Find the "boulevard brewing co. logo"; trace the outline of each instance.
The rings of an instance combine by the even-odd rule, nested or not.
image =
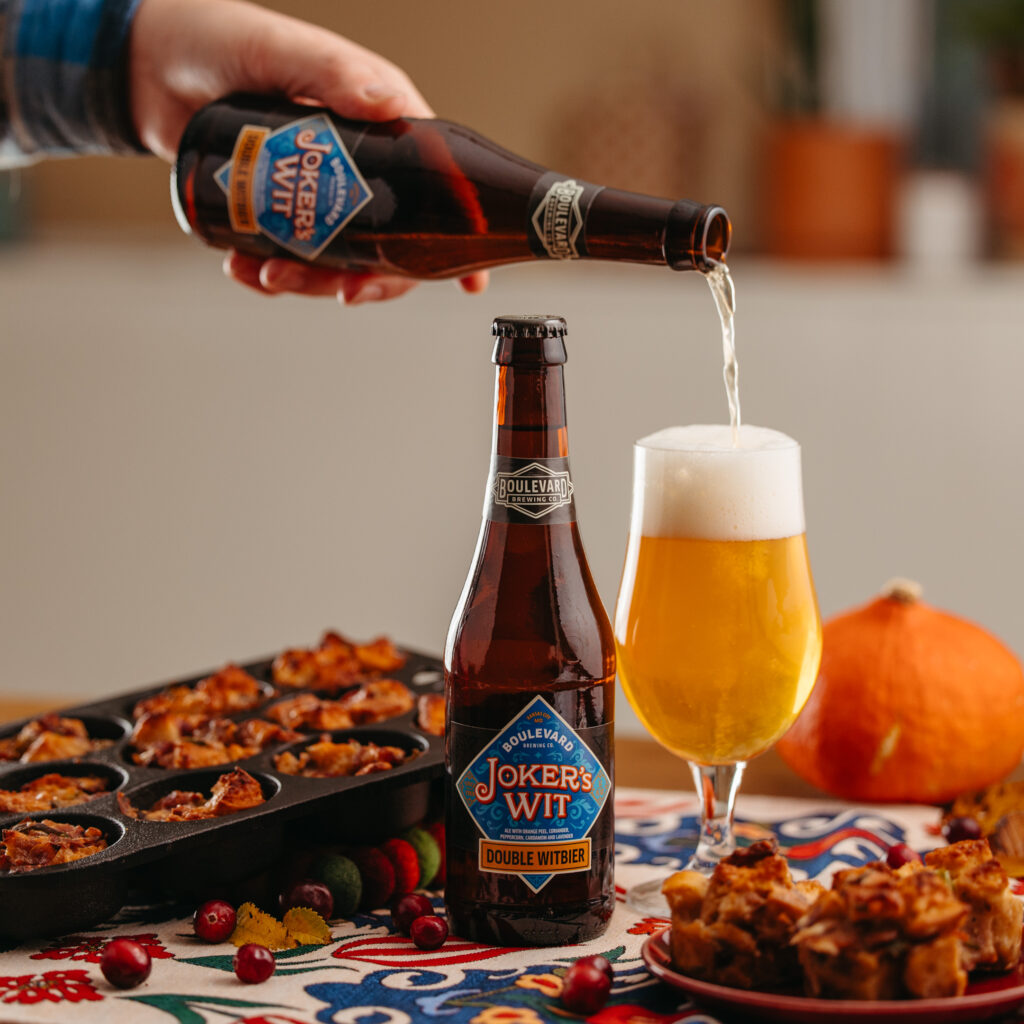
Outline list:
[[[555,510],[570,503],[573,492],[573,486],[568,471],[556,471],[536,462],[532,462],[512,472],[495,472],[491,490],[495,504],[514,510],[535,519],[539,519]]]
[[[539,239],[551,259],[574,259],[579,257],[576,242],[582,228],[583,221],[579,203],[585,188],[573,179],[566,179],[552,184],[534,212],[532,222]]]
[[[591,870],[592,856],[590,833],[610,793],[612,784],[605,768],[582,739],[543,697],[537,697],[477,754],[456,783],[457,792],[483,836],[477,841],[480,871],[519,875],[533,892],[538,892],[557,874]]]

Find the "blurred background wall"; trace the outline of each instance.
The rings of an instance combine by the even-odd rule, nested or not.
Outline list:
[[[489,321],[499,311],[556,311],[570,318],[569,419],[583,535],[604,600],[613,605],[628,524],[632,439],[672,422],[722,420],[720,339],[708,290],[696,275],[585,265],[506,268],[483,297],[460,297],[448,283],[424,286],[394,304],[343,311],[329,300],[261,299],[220,278],[219,256],[180,234],[169,209],[166,166],[145,158],[49,161],[17,174],[0,218],[12,238],[0,248],[0,634],[3,692],[88,698],[311,640],[328,625],[362,638],[384,631],[409,644],[438,652],[472,552],[487,469],[492,395]],[[271,5],[346,33],[404,65],[439,111],[536,160],[606,184],[724,203],[733,217],[744,418],[787,430],[803,441],[810,545],[824,614],[864,601],[891,575],[918,577],[932,601],[975,619],[1024,651],[1018,580],[1022,555],[1024,413],[1017,383],[1024,375],[1024,156],[1021,0],[828,0],[691,2],[576,0],[497,7],[458,0],[341,5],[324,0],[292,0]]]

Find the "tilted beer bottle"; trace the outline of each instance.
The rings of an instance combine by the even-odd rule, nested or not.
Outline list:
[[[497,379],[493,453],[475,559],[452,620],[445,649],[447,842],[446,904],[451,931],[460,937],[504,945],[553,945],[583,941],[604,932],[613,910],[613,717],[615,662],[613,634],[589,570],[578,530],[568,458],[563,379],[565,321],[561,317],[519,316],[495,319]]]
[[[442,120],[402,119],[379,123],[353,122],[324,109],[292,104],[278,98],[238,95],[205,107],[192,118],[183,135],[172,180],[172,197],[180,225],[217,248],[231,247],[259,257],[289,256],[321,265],[432,278],[459,276],[475,269],[534,259],[590,258],[667,265],[678,270],[710,268],[727,251],[731,227],[723,209],[684,200],[676,202],[596,186],[552,172],[508,152],[470,130]]]

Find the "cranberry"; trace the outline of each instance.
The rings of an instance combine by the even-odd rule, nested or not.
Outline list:
[[[943,833],[948,843],[954,843],[966,840],[975,840],[981,838],[982,832],[979,822],[974,817],[964,816],[951,818],[943,827]]]
[[[416,919],[433,914],[433,907],[429,898],[421,894],[413,893],[407,893],[395,900],[392,905],[392,920],[397,930],[404,935],[410,934],[411,925]]]
[[[901,842],[893,845],[888,849],[886,857],[886,862],[889,867],[893,869],[897,869],[905,864],[918,863],[922,863],[922,859],[918,853],[911,848],[908,844]]]
[[[410,933],[413,941],[418,948],[425,950],[433,950],[438,948],[444,943],[448,936],[448,927],[446,921],[440,917],[432,914],[428,914],[415,918],[410,927]]]
[[[149,953],[137,942],[127,939],[114,939],[105,946],[100,959],[100,968],[108,982],[118,988],[124,989],[133,988],[147,979],[151,970],[151,959]]]
[[[590,961],[589,957],[571,965],[563,979],[561,998],[562,1003],[570,1012],[580,1015],[590,1015],[598,1012],[604,1005],[608,998],[611,987],[611,979],[607,973]]]
[[[233,959],[233,966],[236,976],[243,982],[250,984],[255,984],[264,982],[275,972],[276,964],[273,954],[264,946],[253,943],[243,945],[239,948]]]
[[[213,899],[205,902],[195,911],[193,918],[193,928],[198,938],[209,943],[219,943],[228,939],[234,930],[236,922],[236,913],[233,907],[224,900]]]
[[[605,957],[598,955],[592,955],[579,958],[576,962],[577,964],[592,965],[604,973],[608,978],[610,984],[614,981],[614,975],[612,965]]]
[[[307,907],[319,914],[325,921],[330,920],[333,915],[334,905],[333,897],[329,888],[323,883],[310,880],[303,880],[293,885],[281,896],[280,901],[282,911],[286,911],[295,907]]]

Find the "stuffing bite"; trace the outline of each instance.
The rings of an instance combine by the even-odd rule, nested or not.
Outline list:
[[[247,719],[240,723],[221,718],[208,719],[201,716],[184,716],[169,712],[158,712],[140,717],[132,736],[132,759],[137,764],[173,769],[182,769],[217,766],[245,759],[274,744],[292,741],[299,738],[299,734],[284,728],[279,724],[259,719]]]
[[[380,679],[365,683],[333,700],[324,699],[312,694],[304,694],[279,702],[266,711],[268,717],[289,729],[312,731],[327,731],[348,728],[359,725],[374,724],[405,713],[412,709],[414,701],[411,691],[401,682],[391,679]]]
[[[260,805],[265,801],[260,782],[243,769],[238,768],[221,776],[213,786],[209,798],[200,792],[174,790],[158,800],[147,810],[137,809],[124,794],[118,793],[118,801],[122,811],[129,817],[150,821],[169,822],[203,820],[226,816],[248,808]]]
[[[258,705],[265,697],[262,684],[237,665],[229,664],[224,668],[192,686],[174,686],[136,703],[133,714],[136,719],[155,713],[172,713],[182,715],[200,715],[209,717],[249,710]]]
[[[417,725],[423,732],[436,736],[443,736],[445,729],[445,697],[441,694],[432,693],[419,696],[417,707]]]
[[[719,863],[710,878],[693,871],[680,871],[671,876],[662,888],[671,909],[671,947],[673,963],[680,971],[693,977],[732,987],[749,988],[786,986],[799,980],[798,952],[789,944],[796,923],[810,907],[822,887],[814,883],[794,883],[785,858],[779,854],[774,840],[764,840],[732,854]]]
[[[25,724],[15,736],[0,740],[0,761],[19,761],[23,763],[30,763],[81,757],[91,752],[111,745],[113,741],[91,739],[84,723],[79,719],[63,717],[51,712]]]
[[[354,740],[337,743],[331,741],[329,736],[325,735],[317,742],[309,745],[297,754],[287,750],[275,756],[274,761],[276,769],[285,774],[317,778],[355,776],[390,770],[397,765],[403,764],[416,754],[407,755],[401,748],[390,746],[379,746],[373,743],[362,744]]]
[[[48,773],[26,783],[16,790],[0,790],[0,812],[30,813],[61,808],[84,803],[109,791],[107,780],[100,776],[68,776],[57,773]]]
[[[792,941],[804,974],[805,993],[813,997],[865,1000],[962,996],[968,975],[962,964],[960,930],[968,909],[954,894],[949,884],[937,873],[912,863],[894,870],[879,861],[865,866],[841,871],[833,877],[832,886],[797,923]]]
[[[353,685],[373,675],[395,671],[405,663],[405,658],[385,636],[366,644],[357,644],[330,630],[324,634],[319,645],[313,648],[294,648],[285,650],[275,659],[272,669],[273,680],[278,687],[294,689],[334,690]]]
[[[86,827],[44,819],[40,822],[25,820],[10,828],[4,829],[0,835],[0,871],[12,874],[21,873],[74,861],[98,853],[108,846],[101,830],[95,827]]]
[[[1020,958],[1024,917],[1024,904],[1011,893],[1009,879],[1004,869],[993,855],[987,839],[965,840],[943,848],[939,848],[925,855],[925,865],[941,873],[946,872],[954,895],[968,907],[968,913],[960,927],[963,934],[962,959],[965,970],[1005,971],[1015,966]]]

